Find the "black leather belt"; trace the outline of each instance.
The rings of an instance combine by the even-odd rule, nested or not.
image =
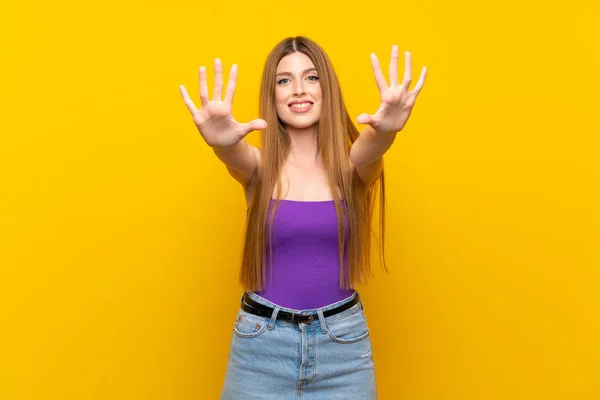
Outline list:
[[[274,310],[274,308],[264,305],[255,301],[248,297],[246,293],[244,293],[241,300],[241,308],[246,311],[253,314],[270,318]],[[280,310],[277,315],[277,319],[286,320],[286,321],[311,324],[314,320],[318,320],[318,313],[293,313]],[[332,316],[345,310],[360,302],[359,294],[357,293],[355,297],[350,301],[332,309],[323,312],[324,317]]]

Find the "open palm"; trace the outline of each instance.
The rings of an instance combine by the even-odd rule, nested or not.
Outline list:
[[[393,45],[389,71],[390,86],[388,87],[375,54],[371,54],[371,59],[375,80],[379,90],[381,103],[375,114],[371,115],[364,113],[359,115],[356,122],[360,124],[368,124],[376,131],[382,133],[396,133],[403,129],[411,114],[417,97],[423,87],[427,73],[427,68],[423,67],[420,78],[412,92],[408,90],[412,81],[412,62],[410,52],[405,51],[405,71],[402,83],[398,84],[398,47]]]
[[[184,86],[180,85],[180,92],[185,104],[192,115],[194,123],[207,144],[213,147],[228,147],[234,145],[252,131],[266,128],[267,124],[263,119],[256,119],[246,123],[238,123],[232,115],[232,104],[235,93],[237,74],[237,64],[232,66],[224,100],[221,100],[223,84],[221,60],[215,59],[214,65],[215,77],[213,99],[209,100],[205,66],[200,67],[199,73],[200,85],[200,96],[202,108],[198,109],[188,94]]]

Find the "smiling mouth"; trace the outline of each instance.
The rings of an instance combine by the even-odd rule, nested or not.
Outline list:
[[[296,103],[288,105],[290,108],[291,109],[295,111],[300,111],[307,110],[311,108],[313,104],[312,102],[306,102],[304,103]]]

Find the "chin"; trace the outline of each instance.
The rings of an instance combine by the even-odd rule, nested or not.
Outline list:
[[[317,125],[319,122],[319,118],[304,119],[300,117],[301,118],[286,118],[285,120],[280,118],[279,119],[284,127],[291,127],[297,129],[303,129],[311,127]]]
[[[300,129],[304,129],[316,126],[318,124],[318,120],[306,123],[300,123],[300,124],[296,122],[288,123],[284,121],[282,121],[284,127],[286,128],[291,127],[289,128]]]

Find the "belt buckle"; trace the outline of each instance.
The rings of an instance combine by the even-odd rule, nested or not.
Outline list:
[[[312,325],[313,319],[314,319],[313,314],[301,314],[299,315],[307,316],[308,319],[306,323],[310,325],[311,323]]]

